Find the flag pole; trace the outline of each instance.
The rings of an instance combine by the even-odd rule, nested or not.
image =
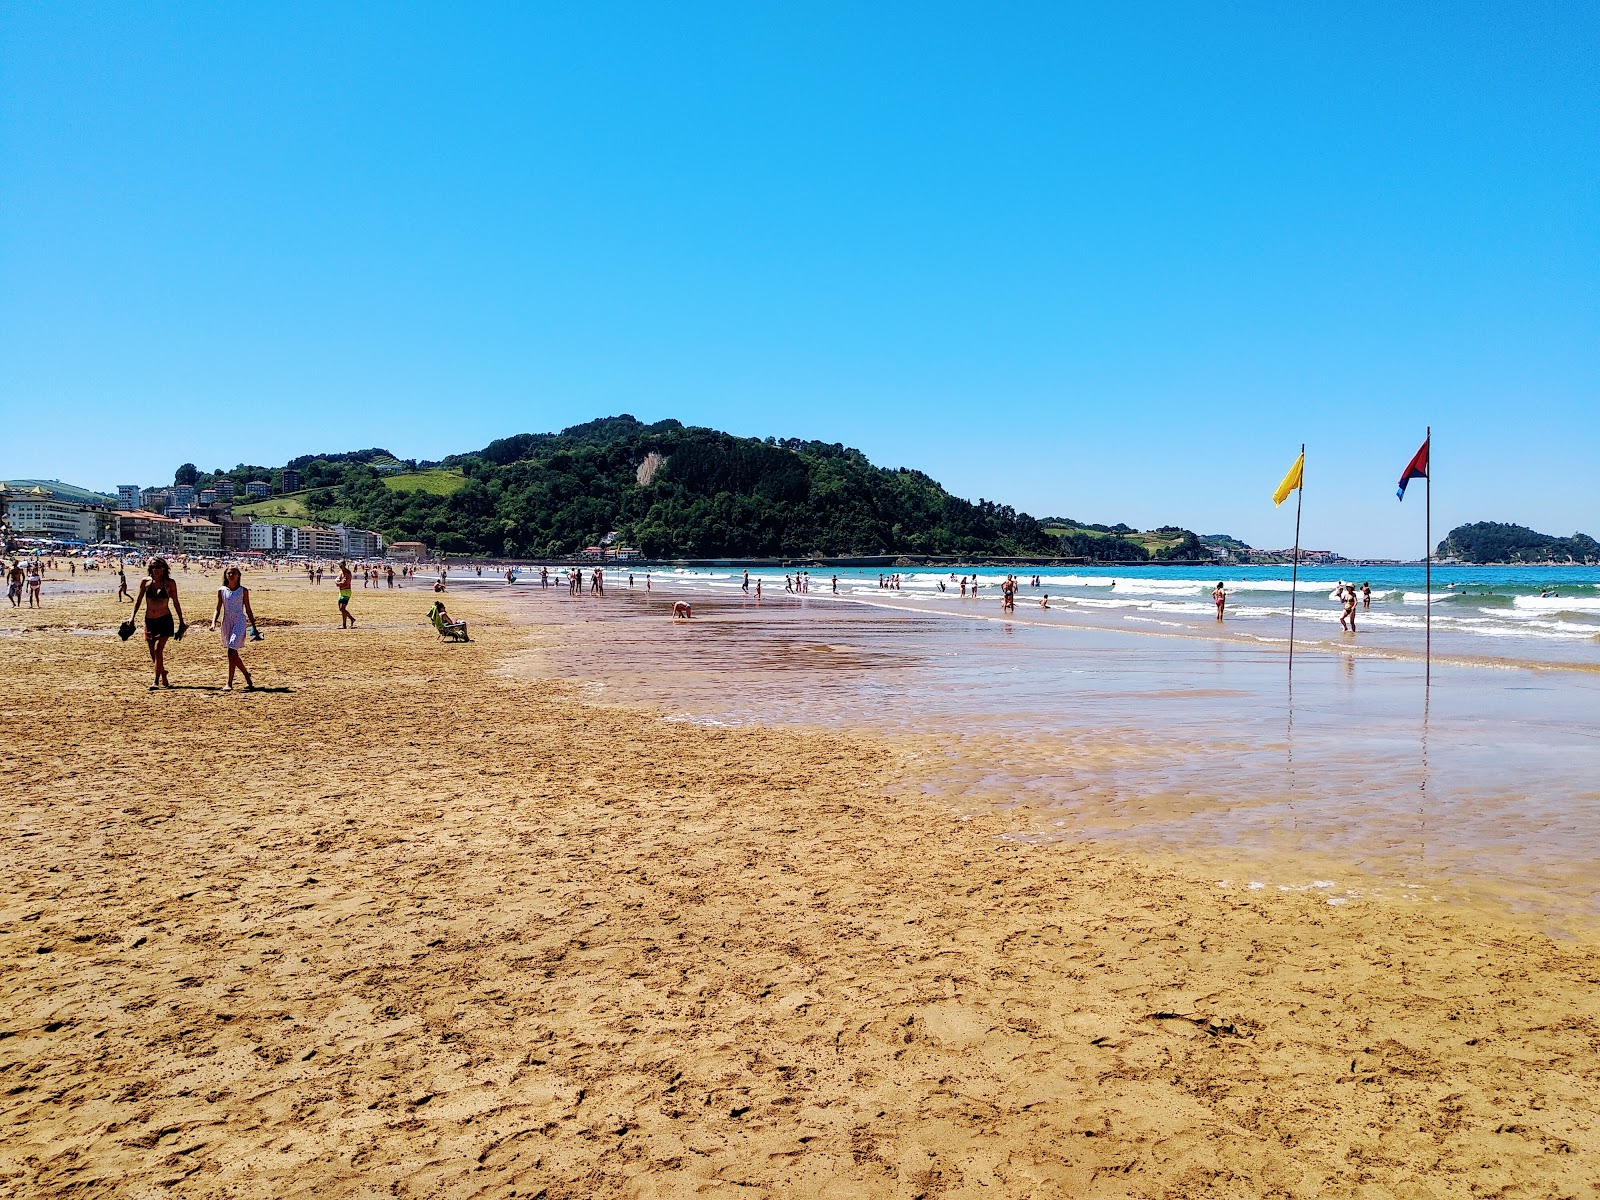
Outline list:
[[[1297,606],[1297,582],[1301,516],[1303,501],[1303,462],[1305,451],[1304,442],[1301,451],[1301,471],[1300,486],[1296,488],[1297,500],[1297,508],[1294,549],[1292,561],[1291,620],[1289,636],[1289,682],[1292,687],[1292,674],[1294,650],[1295,621]]]
[[[1426,595],[1425,614],[1425,690],[1431,688],[1431,561],[1432,555],[1431,532],[1431,478],[1432,470],[1431,447],[1431,424],[1427,428],[1425,440],[1428,450],[1425,501],[1425,590]]]

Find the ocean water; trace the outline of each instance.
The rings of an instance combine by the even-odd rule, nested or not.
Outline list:
[[[916,765],[911,786],[961,819],[984,813],[1001,836],[1042,842],[1089,839],[1181,854],[1214,870],[1220,887],[1321,888],[1334,903],[1378,894],[1417,901],[1483,899],[1528,909],[1555,923],[1600,920],[1600,611],[1600,572],[1435,571],[1434,656],[1430,685],[1421,659],[1421,569],[1371,570],[1374,601],[1353,635],[1340,633],[1330,592],[1338,571],[1302,578],[1294,676],[1287,671],[1287,581],[1261,569],[1224,578],[1234,599],[1219,631],[1208,596],[1216,580],[1181,570],[1046,573],[1022,594],[1015,617],[1000,614],[997,572],[981,572],[978,601],[938,593],[939,574],[904,575],[899,592],[878,588],[877,572],[840,572],[840,599],[834,599],[830,572],[813,574],[809,597],[784,593],[783,571],[762,571],[763,602],[743,597],[740,572],[665,572],[609,574],[604,600],[522,585],[504,591],[532,620],[582,624],[581,635],[553,639],[553,670],[584,682],[597,698],[657,705],[665,719],[720,724],[794,724],[860,731],[895,740]],[[696,604],[692,622],[672,622],[669,605],[680,597]],[[1562,592],[1559,609],[1538,597],[1554,585]]]
[[[878,570],[817,570],[810,575],[812,599],[832,596],[835,575],[842,598],[913,607],[997,612],[1001,579],[1013,572],[1023,581],[1016,617],[1042,621],[1090,621],[1108,628],[1138,626],[1184,632],[1215,625],[1211,591],[1220,581],[1228,592],[1225,632],[1275,642],[1288,640],[1291,596],[1295,599],[1295,641],[1333,639],[1365,652],[1421,653],[1430,617],[1435,654],[1469,660],[1504,658],[1600,665],[1600,567],[1434,567],[1430,606],[1423,567],[1302,567],[1295,585],[1287,567],[1152,566],[1145,568],[1059,568],[1036,572],[986,568],[902,571],[897,589],[880,588]],[[716,594],[743,594],[741,570],[676,569],[650,572],[654,585]],[[1358,611],[1356,637],[1341,632],[1335,588],[1342,581],[1371,584],[1372,606]],[[765,600],[783,593],[786,572],[767,568],[750,575],[762,581]],[[978,594],[963,601],[955,575],[977,580]],[[1050,610],[1038,605],[1047,596]]]

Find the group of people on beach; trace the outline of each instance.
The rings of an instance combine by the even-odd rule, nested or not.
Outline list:
[[[168,642],[182,640],[189,627],[183,615],[178,583],[166,558],[157,555],[146,563],[147,578],[141,582],[129,620],[118,630],[125,639],[137,630],[141,608],[144,614],[143,631],[154,674],[150,690],[171,687],[166,664]],[[236,677],[243,676],[246,690],[254,690],[254,681],[240,654],[247,640],[263,641],[240,566],[225,566],[209,628],[219,633],[228,668],[226,690],[233,690]],[[355,628],[356,620],[349,608],[354,582],[354,569],[348,560],[341,560],[336,568],[337,603],[342,629]],[[119,565],[119,601],[126,592],[126,572]],[[320,576],[321,568],[308,568],[308,577],[315,583]],[[366,571],[370,586],[378,586],[375,569]]]
[[[8,598],[13,607],[23,607],[23,595],[26,590],[27,607],[32,608],[42,607],[42,576],[41,567],[37,559],[31,559],[25,571],[19,560],[13,560],[6,574]]]
[[[165,557],[156,556],[147,563],[147,578],[141,583],[130,620],[123,625],[124,636],[130,636],[137,623],[140,610],[144,609],[144,634],[153,669],[152,690],[171,687],[165,661],[165,653],[169,641],[182,639],[189,626],[183,616],[178,584]],[[254,682],[239,653],[248,637],[261,640],[248,589],[243,586],[241,568],[229,565],[224,571],[210,625],[211,631],[218,631],[227,657],[228,672],[226,690],[233,690],[236,675],[243,674],[246,690],[254,690]]]

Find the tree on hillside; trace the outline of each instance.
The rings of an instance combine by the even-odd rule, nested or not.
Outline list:
[[[175,472],[174,479],[174,485],[194,485],[198,477],[198,471],[196,465],[191,462],[180,465]]]

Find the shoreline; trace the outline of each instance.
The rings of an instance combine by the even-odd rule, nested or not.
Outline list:
[[[360,1196],[394,1187],[417,1194],[659,1195],[756,1189],[770,1195],[1289,1195],[1573,1193],[1600,1172],[1593,1055],[1600,1046],[1600,944],[1590,935],[1558,943],[1514,920],[1464,908],[1227,891],[1175,861],[1088,844],[1007,845],[994,818],[963,820],[902,790],[917,770],[888,739],[774,727],[709,728],[585,699],[575,681],[513,678],[582,624],[515,624],[472,588],[446,594],[475,641],[440,645],[421,621],[428,590],[355,592],[356,631],[338,632],[329,590],[252,578],[268,639],[246,655],[268,692],[227,695],[195,685],[222,675],[221,654],[198,622],[175,656],[173,693],[145,693],[138,646],[117,643],[110,598],[83,596],[5,623],[14,703],[2,716],[7,774],[23,782],[5,838],[8,888],[0,919],[3,1181],[24,1195],[88,1186],[107,1194]],[[210,617],[198,577],[185,590],[191,617]]]

